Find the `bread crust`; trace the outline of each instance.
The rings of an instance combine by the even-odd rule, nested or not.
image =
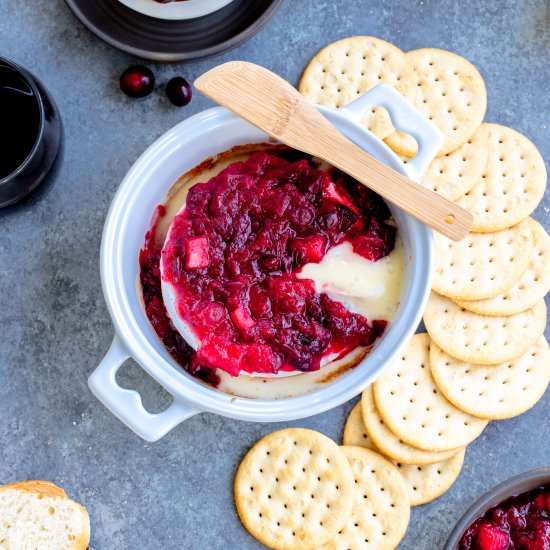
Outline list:
[[[75,502],[81,513],[81,517],[82,527],[80,535],[74,542],[73,548],[76,550],[87,550],[90,542],[90,522],[88,513],[85,507]]]
[[[78,510],[81,516],[81,526],[80,533],[72,543],[73,550],[87,550],[90,540],[90,525],[89,516],[86,508],[78,503],[71,500],[63,489],[48,481],[36,480],[29,480],[27,481],[11,483],[0,487],[0,491],[17,491],[35,494],[44,497],[70,500]]]
[[[18,490],[24,492],[32,493],[55,498],[68,498],[66,492],[61,488],[50,482],[39,480],[28,480],[30,481],[17,482],[0,487],[0,491],[7,490]]]

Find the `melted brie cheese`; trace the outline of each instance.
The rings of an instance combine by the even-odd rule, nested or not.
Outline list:
[[[297,275],[298,278],[309,279],[314,281],[317,292],[327,294],[331,299],[341,302],[350,310],[366,317],[370,320],[379,319],[390,321],[395,313],[399,304],[404,274],[404,252],[402,243],[398,237],[393,251],[387,256],[374,263],[354,252],[351,243],[345,242],[329,250],[320,263],[314,263],[306,264]]]

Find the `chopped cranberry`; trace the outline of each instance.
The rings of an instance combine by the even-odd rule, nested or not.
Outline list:
[[[209,263],[209,255],[208,238],[204,236],[190,238],[185,241],[185,269],[200,269],[208,267]]]
[[[308,299],[315,293],[313,282],[305,279],[297,279],[286,276],[269,277],[268,284],[268,291],[272,299],[273,306],[276,312],[280,314],[289,313],[299,315],[304,313]]]
[[[509,519],[507,511],[500,508],[496,508],[491,511],[490,517],[491,521],[498,527],[508,532],[510,531],[510,526]]]
[[[488,523],[483,523],[478,530],[476,538],[476,547],[480,550],[506,550],[509,545],[509,541],[507,533],[506,533],[495,526]]]
[[[534,522],[532,527],[534,538],[534,544],[532,547],[533,550],[550,550],[550,519],[543,519],[541,518]]]
[[[364,186],[339,172],[332,178],[330,173],[315,168],[310,158],[287,150],[279,155],[263,152],[252,153],[246,161],[231,164],[207,182],[195,184],[188,192],[185,209],[173,219],[169,238],[162,250],[163,276],[176,290],[178,311],[202,344],[196,354],[186,354],[184,367],[191,372],[206,375],[219,367],[236,376],[240,371],[276,373],[281,369],[315,370],[320,368],[321,359],[329,354],[342,355],[359,346],[369,346],[384,332],[386,321],[369,319],[351,312],[340,303],[316,292],[313,281],[297,278],[295,273],[308,263],[321,261],[328,250],[348,239],[357,252],[373,262],[389,254],[394,247],[396,230],[385,222],[391,216],[382,199]],[[159,282],[159,252],[149,237],[140,257],[141,277],[148,316],[165,344],[172,328],[162,303]]]
[[[197,352],[196,360],[198,364],[213,368],[219,368],[219,364],[224,364],[224,369],[230,374],[235,376],[240,373],[246,354],[248,350],[248,346],[242,344],[228,343],[225,339],[217,338],[211,338],[207,343],[203,343]]]
[[[278,360],[274,356],[272,349],[267,345],[254,344],[248,346],[246,361],[248,365],[248,370],[251,372],[255,372],[268,373],[273,372],[273,365]]]
[[[247,308],[243,304],[239,304],[239,306],[231,313],[231,317],[234,323],[239,331],[246,335],[249,329],[255,325],[255,322]]]
[[[519,508],[513,505],[508,508],[507,512],[507,516],[508,522],[510,529],[515,530],[520,530],[525,529],[527,525],[527,521],[526,517],[527,515],[526,510]]]
[[[313,236],[302,238],[296,238],[291,241],[289,245],[292,252],[298,255],[296,262],[302,264],[311,262],[316,263],[321,261],[325,254],[327,239],[324,235],[313,235]]]
[[[353,247],[354,251],[372,261],[376,261],[381,258],[389,254],[393,248],[393,244],[395,240],[396,229],[395,228],[381,222],[373,216],[368,220],[366,233],[363,227],[363,234],[359,234],[353,243]]]
[[[228,319],[226,308],[221,304],[217,302],[209,302],[199,309],[194,318],[195,323],[205,329],[212,329]]]
[[[546,493],[540,493],[534,501],[534,505],[541,511],[545,513],[550,517],[550,490]]]

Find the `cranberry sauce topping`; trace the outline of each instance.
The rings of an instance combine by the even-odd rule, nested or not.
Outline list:
[[[508,499],[487,511],[485,515],[475,521],[467,530],[462,537],[457,550],[550,550],[550,485]]]
[[[370,346],[385,328],[386,321],[368,322],[365,317],[351,312],[340,303],[316,292],[313,280],[297,279],[295,274],[305,263],[321,261],[328,249],[346,240],[351,242],[355,252],[374,262],[394,249],[396,229],[385,222],[391,215],[382,198],[342,173],[330,173],[315,168],[305,159],[291,162],[267,152],[255,152],[244,162],[235,162],[207,182],[194,185],[187,195],[186,208],[174,218],[167,241],[162,252],[163,277],[176,291],[178,313],[192,329],[200,343],[199,351],[191,360],[194,372],[202,367],[221,368],[236,376],[242,370],[249,372],[275,373],[282,369],[308,371],[319,369],[321,359],[329,353],[343,354],[359,346]]]
[[[166,214],[165,206],[159,205],[156,209],[152,217],[150,230],[146,233],[144,246],[140,253],[139,259],[140,269],[140,278],[146,314],[155,331],[172,357],[186,370],[214,386],[219,385],[219,378],[212,368],[201,368],[192,364],[195,353],[175,328],[167,314],[162,297],[160,273],[160,248],[155,244],[156,231],[159,220]]]

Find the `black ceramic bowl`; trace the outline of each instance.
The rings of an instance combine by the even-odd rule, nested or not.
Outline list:
[[[23,162],[9,174],[0,179],[0,208],[13,204],[28,195],[42,183],[52,168],[59,152],[62,135],[62,126],[57,107],[53,99],[41,82],[27,71],[11,61],[0,57],[0,66],[13,70],[18,76],[29,88],[35,100],[38,111],[38,125],[33,147]]]
[[[116,0],[65,0],[68,6],[79,20],[94,34],[109,44],[132,55],[145,59],[160,62],[185,62],[212,57],[228,51],[241,45],[259,32],[271,19],[285,0],[235,0],[220,10],[198,18],[181,20],[166,20],[153,18],[133,10]]]
[[[456,525],[445,545],[443,550],[456,550],[457,547],[464,533],[476,519],[484,515],[486,511],[510,497],[524,493],[542,486],[550,484],[550,466],[526,472],[513,477],[501,483],[479,498],[465,513]]]

